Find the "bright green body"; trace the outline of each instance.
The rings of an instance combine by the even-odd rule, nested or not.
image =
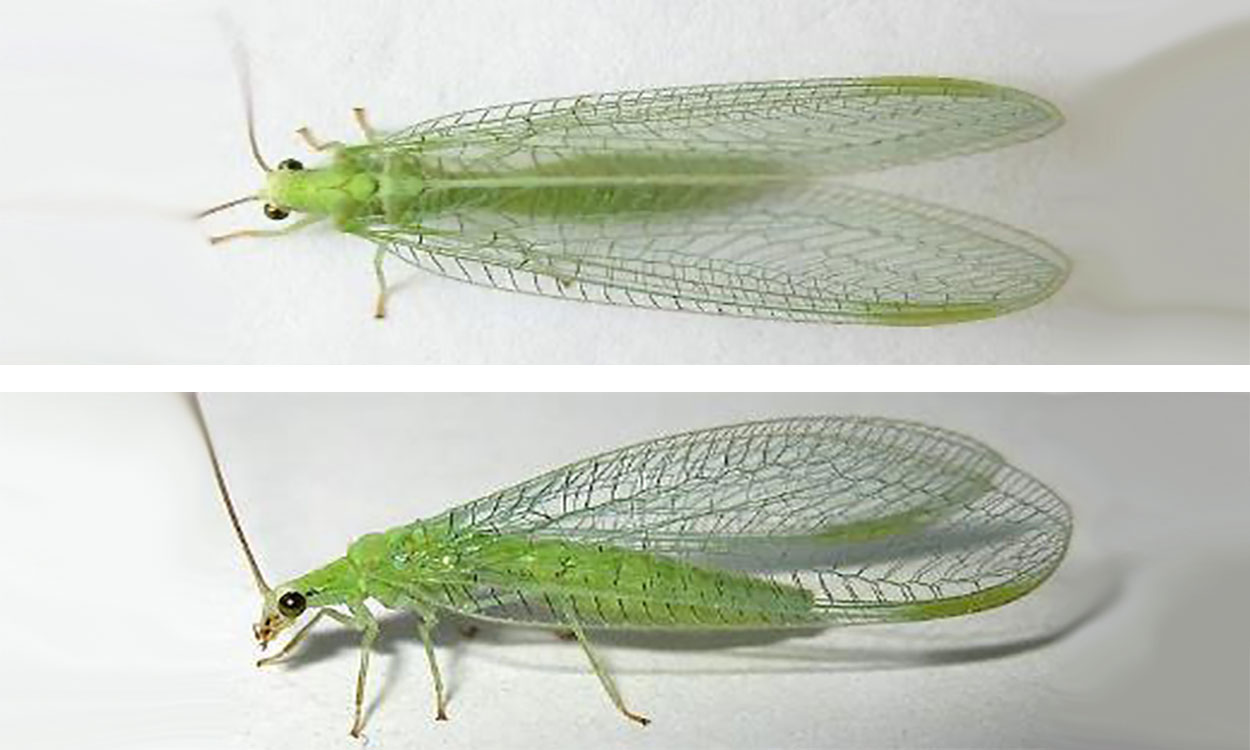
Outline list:
[[[1053,293],[1067,276],[1068,260],[1041,239],[988,219],[825,179],[1006,146],[1039,137],[1063,121],[1055,106],[1024,92],[975,81],[926,77],[890,77],[728,84],[625,92],[519,103],[458,113],[380,137],[361,120],[367,142],[349,145],[309,143],[334,155],[326,166],[307,169],[290,159],[271,171],[258,195],[274,220],[297,211],[302,219],[273,232],[246,231],[223,236],[274,236],[324,220],[373,244],[380,291],[377,314],[382,315],[386,287],[382,259],[391,256],[428,271],[483,286],[568,299],[761,318],[913,326],[977,320],[1031,305]]]
[[[331,166],[319,169],[272,172],[265,193],[271,202],[309,215],[329,217],[340,230],[352,232],[382,224],[436,231],[441,218],[472,212],[492,212],[502,216],[570,222],[602,220],[605,216],[642,213],[658,215],[677,212],[723,208],[758,195],[771,184],[778,185],[794,178],[784,168],[761,159],[707,156],[661,157],[634,154],[599,157],[574,157],[536,169],[521,169],[502,174],[446,171],[417,154],[362,146],[339,149]]]
[[[610,158],[575,158],[537,170],[520,170],[507,174],[440,173],[417,156],[362,147],[340,149],[332,165],[322,169],[271,173],[267,189],[269,200],[309,215],[329,218],[339,230],[369,237],[400,227],[434,237],[456,237],[463,217],[493,215],[497,221],[548,222],[554,225],[596,224],[615,216],[627,222],[645,214],[652,221],[732,208],[736,203],[747,204],[774,189],[784,189],[796,179],[783,165],[732,157],[659,158],[633,155]],[[865,321],[889,325],[931,325],[989,318],[1001,311],[993,302],[935,303],[862,300],[845,308]],[[572,262],[528,255],[501,243],[493,257],[525,271],[545,273],[564,282],[595,263],[591,256]],[[742,271],[727,264],[721,272],[727,278]],[[714,269],[718,262],[705,259],[704,263]],[[636,291],[648,292],[645,283]]]
[[[819,151],[792,153],[784,134],[780,134],[774,148],[742,152],[738,142],[726,142],[723,154],[707,150],[707,143],[691,142],[678,151],[630,151],[627,143],[596,153],[575,153],[526,167],[478,171],[456,167],[440,158],[444,145],[432,137],[427,154],[420,141],[395,148],[382,143],[338,147],[332,165],[319,169],[271,172],[261,197],[276,205],[305,214],[330,218],[347,232],[379,220],[395,226],[419,226],[446,213],[468,209],[572,220],[599,220],[606,214],[719,208],[756,195],[761,185],[822,173],[805,162],[821,162]],[[850,79],[836,97],[840,104],[852,106],[856,99],[874,102],[889,95],[937,98],[946,100],[1017,99],[1037,108],[1039,115],[1058,123],[1062,117],[1052,105],[1016,91],[976,81],[949,78],[896,76]],[[901,146],[887,156],[871,156],[861,169],[921,160],[927,155]],[[868,142],[855,144],[863,151],[877,150],[890,137],[884,125]],[[656,131],[672,125],[677,116],[655,105]],[[977,149],[952,142],[930,148],[936,153]],[[795,97],[793,108],[812,107],[813,122],[819,122],[819,109]],[[760,114],[738,104],[737,116]],[[464,134],[465,141],[482,140],[487,134]],[[940,129],[936,119],[925,126],[934,133]],[[836,119],[827,127],[837,135]]]
[[[490,618],[489,607],[508,604],[526,610],[533,624],[560,626],[572,621],[594,626],[665,627],[765,627],[819,622],[809,591],[740,573],[702,567],[657,555],[602,544],[475,533],[449,534],[441,520],[420,522],[361,537],[350,545],[347,555],[282,587],[302,591],[312,607],[351,603],[373,598],[388,608],[449,608]]]
[[[629,710],[586,634],[593,628],[764,629],[910,621],[957,616],[1007,604],[1039,586],[1059,566],[1071,533],[1071,514],[1060,498],[987,447],[960,435],[917,424],[878,419],[814,417],[760,421],[658,438],[572,463],[450,509],[441,515],[358,538],[338,560],[271,589],[257,576],[265,602],[253,632],[263,647],[311,610],[312,616],[265,665],[288,654],[323,616],[361,632],[354,735],[363,727],[364,683],[379,625],[366,600],[415,612],[434,687],[437,718],[446,718],[446,695],[434,651],[434,627],[443,613],[562,630],[578,641],[611,700],[627,718],[643,724],[648,720]]]

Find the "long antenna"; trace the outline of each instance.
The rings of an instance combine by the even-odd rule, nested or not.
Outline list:
[[[204,415],[198,394],[194,392],[191,396],[193,408],[207,448],[220,494],[231,522],[242,547],[259,591],[263,595],[267,595],[271,590],[261,573],[243,532],[241,525],[231,500],[224,477]]]
[[[233,207],[245,203],[260,200],[259,196],[254,195],[247,196],[231,200],[217,205],[194,214],[194,218],[198,220],[210,215]]]
[[[268,173],[273,171],[261,155],[255,131],[253,96],[250,77],[250,70],[245,53],[240,45],[236,43],[234,50],[234,54],[244,101],[248,139],[252,155],[262,170]]]
[[[267,164],[261,155],[256,136],[253,99],[248,58],[242,42],[241,32],[231,18],[223,13],[218,13],[216,21],[230,44],[232,61],[236,71],[243,97],[248,137],[251,153],[257,164],[266,172],[273,172],[272,168]]]

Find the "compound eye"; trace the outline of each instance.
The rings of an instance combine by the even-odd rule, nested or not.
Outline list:
[[[303,612],[306,606],[306,600],[304,596],[298,592],[291,591],[283,595],[278,602],[278,608],[280,613],[288,618],[292,618],[296,617]]]
[[[287,218],[289,215],[289,211],[280,207],[270,204],[265,204],[263,208],[265,216],[270,219],[276,221],[280,221]]]
[[[297,171],[305,169],[303,165],[300,161],[292,158],[289,158],[281,161],[278,165],[278,170]]]

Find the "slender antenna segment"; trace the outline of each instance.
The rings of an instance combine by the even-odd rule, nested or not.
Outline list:
[[[260,199],[258,195],[250,195],[222,203],[205,210],[199,212],[195,214],[195,219],[201,219],[212,214],[249,202],[256,201]]]
[[[254,119],[254,110],[250,80],[248,70],[244,61],[240,70],[240,79],[243,90],[248,139],[252,155],[259,166],[267,173],[273,171],[265,161],[261,155],[256,137]]]
[[[273,171],[261,155],[256,136],[253,99],[249,65],[246,53],[239,39],[238,33],[231,23],[225,22],[226,30],[232,38],[232,55],[243,96],[248,138],[251,152],[253,157],[259,166],[266,172]]]
[[[262,575],[246,539],[229,494],[210,433],[207,426],[198,395],[193,393],[191,398],[195,414],[207,448],[220,494],[233,527],[241,544],[258,589],[262,595],[267,595],[271,590]]]

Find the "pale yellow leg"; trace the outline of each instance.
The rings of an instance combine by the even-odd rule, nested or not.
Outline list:
[[[593,670],[614,704],[623,715],[632,721],[644,726],[650,723],[650,719],[629,710],[626,706],[612,678],[587,639],[581,625],[575,620],[571,620],[569,624],[572,631],[591,663]]]
[[[432,631],[436,621],[428,619],[423,615],[421,622],[418,626],[429,665],[436,696],[436,720],[447,720],[445,692],[440,670],[432,646]]]
[[[325,614],[325,610],[318,610],[311,620],[302,627],[284,646],[281,650],[271,656],[257,660],[257,666],[260,667],[271,665],[279,661],[292,652],[305,637],[306,635],[321,618]]]
[[[353,115],[367,142],[371,143],[377,140],[377,133],[368,122],[365,109],[361,107],[355,107],[353,110]]]
[[[298,231],[322,220],[325,217],[309,215],[304,217],[284,228],[275,230],[242,230],[210,237],[209,242],[214,245],[236,239],[248,237],[253,238],[267,238],[287,235]]]
[[[302,138],[311,150],[318,152],[335,149],[342,148],[343,144],[338,141],[321,142],[314,136],[309,127],[305,126],[296,130],[296,133]]]
[[[375,275],[378,285],[378,293],[375,306],[375,311],[374,315],[375,319],[383,319],[386,315],[386,305],[388,293],[388,287],[383,265],[386,254],[386,250],[384,246],[378,244],[374,259],[374,265]]]
[[[319,609],[311,620],[302,627],[286,644],[280,651],[257,662],[258,667],[268,666],[279,661],[294,651],[298,645],[322,616],[328,615],[342,624],[352,625],[353,621],[344,615],[332,609]]]
[[[355,617],[354,622],[363,632],[360,650],[360,663],[358,673],[355,700],[355,715],[353,724],[350,734],[354,737],[359,737],[363,729],[363,708],[364,692],[370,657],[371,648],[378,634],[378,626],[372,615],[364,605],[360,604],[351,608]]]

